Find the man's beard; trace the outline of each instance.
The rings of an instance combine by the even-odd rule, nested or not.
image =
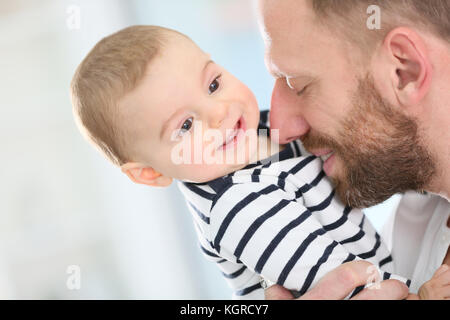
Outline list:
[[[336,186],[336,191],[341,200],[352,207],[359,208],[369,207],[384,201],[396,193],[412,190],[421,191],[429,184],[435,173],[435,162],[427,150],[421,143],[417,122],[403,114],[383,99],[375,87],[372,79],[369,76],[359,81],[359,85],[353,97],[351,111],[342,123],[342,128],[338,133],[337,138],[311,132],[304,137],[303,142],[306,149],[330,149],[334,150],[336,158],[342,164],[340,172],[332,179]]]

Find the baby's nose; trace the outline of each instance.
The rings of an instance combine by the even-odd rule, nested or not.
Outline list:
[[[229,109],[229,104],[225,103],[221,103],[216,105],[210,110],[209,111],[209,115],[208,113],[210,127],[215,128],[220,128],[224,120],[228,117]]]

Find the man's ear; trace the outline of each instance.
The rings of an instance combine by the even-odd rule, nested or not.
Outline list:
[[[401,105],[407,107],[411,107],[418,106],[429,91],[433,72],[427,49],[425,44],[420,35],[408,28],[404,27],[400,27],[391,31],[386,37],[384,41],[383,46],[390,62],[390,71],[391,83],[396,96]]]
[[[172,183],[173,179],[169,177],[167,177],[156,171],[151,167],[139,163],[129,162],[121,166],[122,172],[126,174],[134,183],[147,185],[157,187],[167,187]]]

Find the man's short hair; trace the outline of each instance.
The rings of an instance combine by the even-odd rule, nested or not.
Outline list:
[[[341,32],[350,40],[357,44],[364,49],[370,50],[385,37],[388,32],[394,28],[400,26],[414,26],[431,32],[446,41],[450,41],[450,0],[310,0],[313,8],[319,19],[334,30]],[[366,26],[366,22],[368,17],[367,10],[370,5],[377,5],[381,11],[381,30],[369,30]],[[373,41],[375,39],[379,41]]]

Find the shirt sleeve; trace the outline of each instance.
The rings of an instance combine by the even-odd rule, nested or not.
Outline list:
[[[303,294],[315,285],[320,278],[344,262],[360,259],[348,251],[343,245],[332,239],[308,208],[303,205],[301,199],[291,200],[281,188],[272,184],[255,183],[247,184],[234,184],[227,190],[226,195],[219,198],[211,210],[210,239],[212,239],[211,245],[218,254],[229,261],[238,261],[251,271],[269,281],[281,285],[290,290]]]
[[[235,263],[224,259],[224,260],[217,264],[229,286],[233,289],[233,294],[232,299],[237,300],[264,300],[264,291],[260,283],[261,279],[260,275],[259,275],[252,271],[248,268],[242,263]]]
[[[225,259],[217,254],[216,250],[210,246],[210,244],[203,238],[198,238],[200,239],[199,243],[201,251],[207,260],[215,263],[220,270],[224,278],[233,291],[232,299],[237,300],[264,300],[264,291],[260,283],[261,277],[257,274],[246,267],[243,263],[236,259],[230,260]]]

